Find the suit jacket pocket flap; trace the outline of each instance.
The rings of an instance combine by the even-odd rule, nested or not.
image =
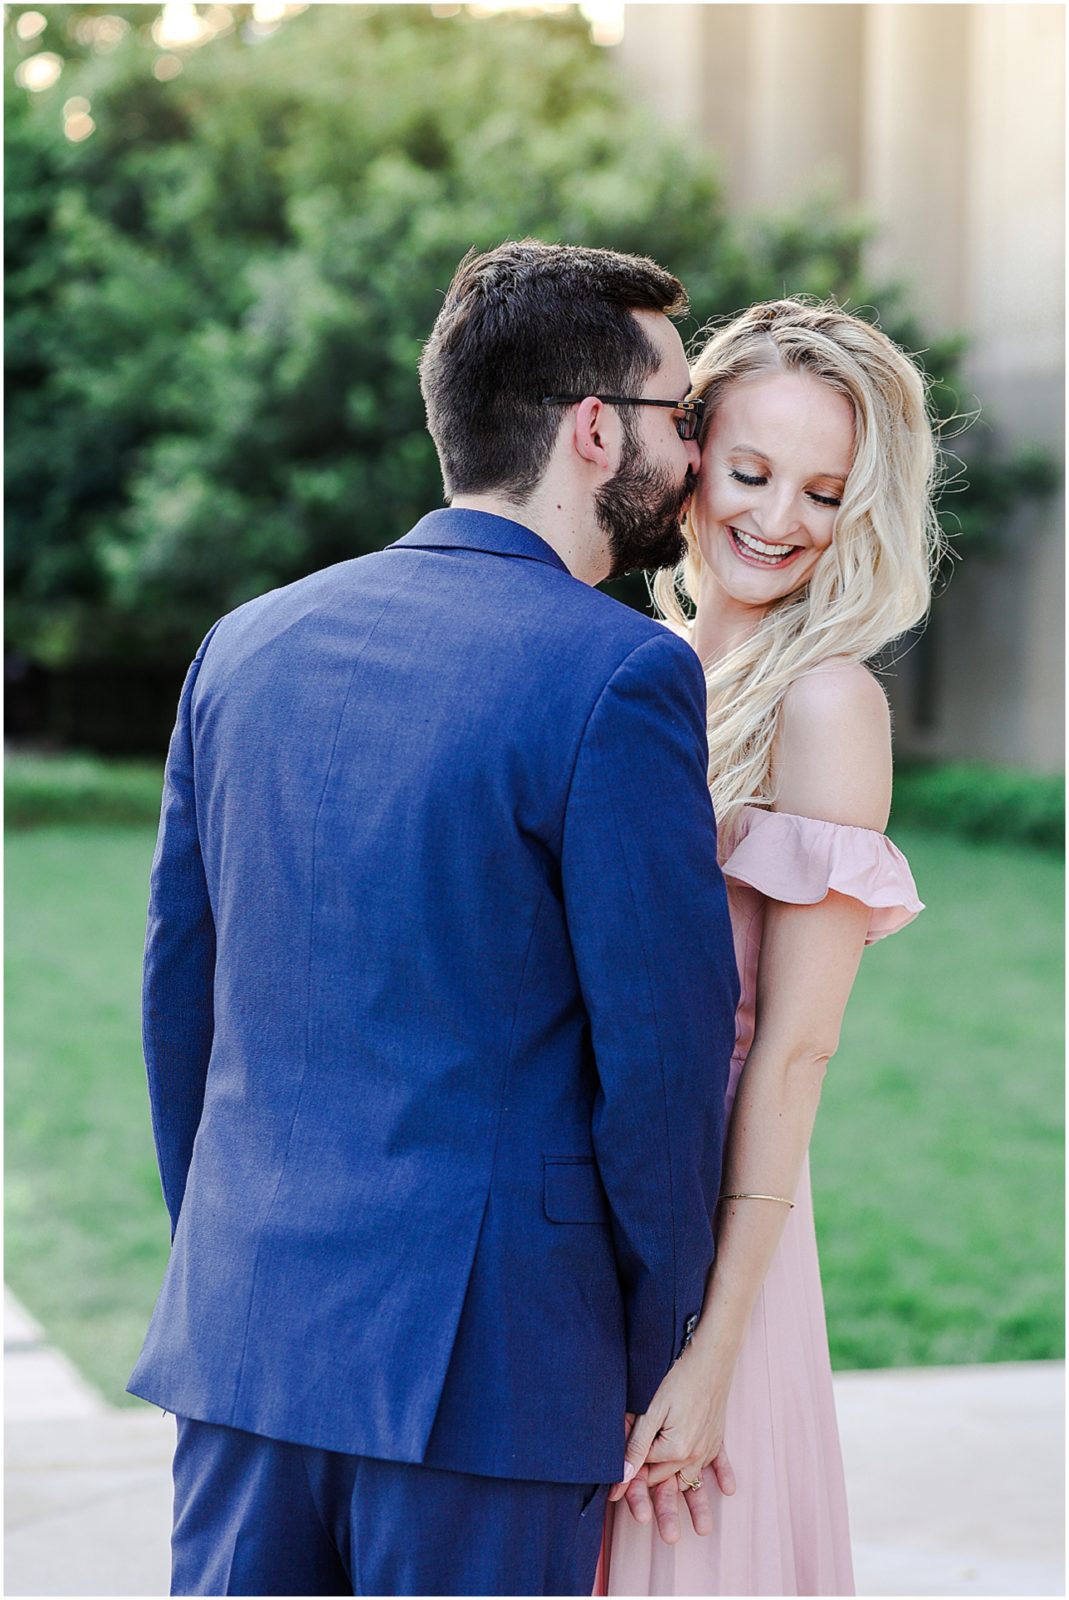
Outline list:
[[[599,1224],[608,1221],[607,1203],[595,1162],[589,1157],[545,1158],[544,1189],[544,1207],[547,1218],[553,1222]]]

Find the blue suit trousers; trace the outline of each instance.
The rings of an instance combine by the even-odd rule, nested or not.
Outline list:
[[[594,1581],[607,1487],[485,1477],[354,1455],[279,1441],[226,1426],[178,1417],[171,1595],[454,1595],[590,1595]]]

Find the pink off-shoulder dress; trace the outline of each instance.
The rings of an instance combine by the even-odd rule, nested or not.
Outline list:
[[[698,1538],[684,1512],[679,1543],[665,1545],[653,1525],[639,1525],[623,1503],[609,1507],[595,1593],[615,1595],[825,1596],[854,1594],[846,1495],[836,1419],[807,1161],[779,1246],[760,1292],[734,1374],[726,1416],[725,1445],[738,1479],[733,1497],[720,1497],[712,1474],[715,1526],[711,1535]],[[741,987],[727,1099],[728,1116],[753,1034],[757,967],[767,900],[815,905],[833,889],[870,907],[867,944],[898,930],[923,910],[906,859],[883,834],[871,830],[746,807],[728,858],[723,862]]]

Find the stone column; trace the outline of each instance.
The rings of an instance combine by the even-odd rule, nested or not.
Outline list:
[[[745,186],[737,200],[746,211],[780,210],[817,196],[849,201],[857,199],[860,177],[857,128],[861,90],[861,52],[865,6],[825,4],[754,4],[747,7],[749,66],[745,107],[746,145]]]
[[[1065,12],[1062,6],[1038,4],[975,5],[971,45],[972,102],[968,146],[970,204],[965,237],[967,294],[964,319],[972,337],[967,371],[997,435],[1008,443],[1041,442],[1059,456],[1064,438],[1064,196]],[[999,530],[1005,553],[990,569],[993,621],[1014,653],[1014,666],[999,702],[1014,725],[1007,753],[1031,766],[1054,771],[1064,764],[1063,674],[1064,670],[1064,549],[1062,496],[1039,508],[1024,506]]]
[[[702,126],[707,89],[703,67],[706,6],[691,4],[628,4],[625,8],[624,34],[620,43],[611,49],[623,77],[632,85],[640,97],[671,128],[690,137]]]
[[[861,90],[862,5],[716,4],[626,6],[624,39],[615,52],[622,69],[639,92],[674,126],[698,136],[716,157],[731,207],[744,214],[786,208],[817,194],[856,199],[861,171],[856,130]]]
[[[972,5],[880,4],[866,7],[860,119],[861,200],[878,231],[866,254],[868,270],[876,283],[909,277],[912,302],[933,327],[960,326],[964,228],[969,49]]]

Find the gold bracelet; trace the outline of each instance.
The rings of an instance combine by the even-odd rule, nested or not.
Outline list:
[[[728,1200],[753,1199],[767,1200],[786,1205],[790,1208],[794,1208],[795,1203],[789,1199],[769,1194],[747,1193],[730,1193],[720,1195],[720,1201]]]

